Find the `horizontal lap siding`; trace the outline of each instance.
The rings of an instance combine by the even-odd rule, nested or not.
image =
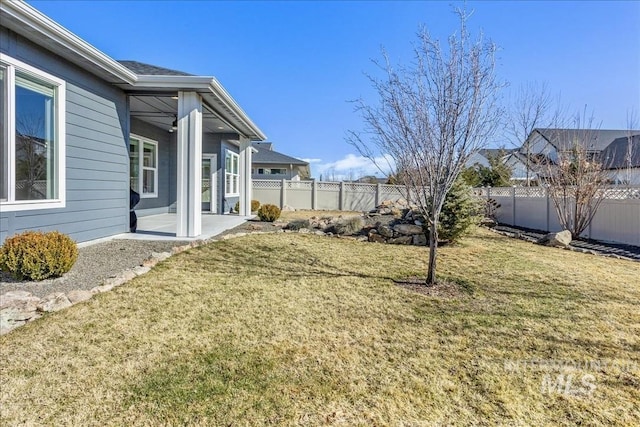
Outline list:
[[[125,94],[120,90],[10,32],[1,30],[0,38],[9,38],[13,41],[0,43],[5,53],[66,81],[66,208],[0,213],[0,241],[12,234],[28,230],[57,230],[69,235],[78,242],[119,234],[128,231],[128,207],[129,193],[128,153],[126,142],[128,131],[128,114]]]

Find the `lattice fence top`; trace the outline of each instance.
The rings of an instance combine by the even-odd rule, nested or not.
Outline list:
[[[339,191],[341,186],[342,185],[338,182],[318,182],[317,185],[317,189],[323,191]]]
[[[630,187],[624,188],[612,188],[614,187],[605,190],[604,198],[608,199],[619,200],[627,200],[631,199],[640,200],[640,188],[638,187],[632,188],[634,187],[628,188]]]
[[[510,188],[491,188],[490,190],[490,194],[493,198],[493,196],[497,197],[506,196],[512,196],[513,188],[508,187]]]
[[[547,188],[538,186],[536,187],[507,187],[485,188],[474,188],[473,191],[476,196],[506,197],[533,198],[543,198],[547,196]],[[613,200],[640,200],[640,187],[610,187],[602,190],[604,199]]]
[[[344,186],[345,191],[360,193],[371,193],[377,191],[377,184],[359,183],[345,183]]]
[[[546,197],[546,187],[514,187],[515,197]]]
[[[285,184],[287,189],[302,190],[311,190],[313,183],[312,181],[286,181]]]
[[[253,188],[266,189],[280,189],[281,187],[282,182],[278,180],[258,180],[254,179],[253,181],[252,179],[253,187]]]

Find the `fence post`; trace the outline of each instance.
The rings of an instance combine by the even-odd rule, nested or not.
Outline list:
[[[512,225],[516,226],[516,187],[514,186],[513,185],[512,190],[513,209],[512,216],[513,220],[512,221]]]
[[[381,202],[380,198],[381,200],[382,185],[379,183],[377,183],[376,189],[375,202],[375,206],[373,207],[374,209],[378,206],[379,206]]]
[[[286,181],[284,178],[281,182],[281,204],[280,208],[283,209],[286,204]]]
[[[545,187],[546,201],[546,231],[550,233],[550,196],[549,187]]]
[[[337,210],[343,210],[344,204],[344,181],[341,181],[340,184],[339,203],[339,209]]]
[[[313,180],[312,185],[311,204],[312,210],[316,210],[317,208],[317,181],[315,180]]]

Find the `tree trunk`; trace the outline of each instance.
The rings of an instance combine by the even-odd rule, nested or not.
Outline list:
[[[437,219],[432,219],[431,224],[429,236],[430,249],[429,254],[429,259],[427,276],[426,283],[427,286],[432,286],[436,284],[436,261],[438,238],[438,232],[437,230],[438,226]]]

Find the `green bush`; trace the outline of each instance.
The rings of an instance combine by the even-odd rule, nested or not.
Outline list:
[[[338,221],[333,227],[335,233],[341,235],[353,235],[357,234],[361,232],[364,226],[364,222],[362,217],[357,216],[351,217]]]
[[[480,202],[474,197],[469,186],[459,177],[447,195],[439,217],[438,236],[439,240],[446,240],[454,242],[468,232],[471,226],[477,222],[479,213],[483,208]]]
[[[270,204],[265,204],[259,207],[257,212],[258,216],[261,220],[261,221],[272,222],[279,218],[281,213],[280,208],[274,205]]]
[[[78,257],[76,243],[67,236],[56,231],[45,233],[37,231],[29,231],[6,239],[0,250],[0,269],[8,272],[15,278],[19,280],[41,280],[49,278],[60,277],[71,269]]]
[[[257,200],[251,200],[251,212],[255,212],[259,209],[260,205],[260,202]],[[239,201],[235,203],[234,210],[236,212],[239,212]]]

